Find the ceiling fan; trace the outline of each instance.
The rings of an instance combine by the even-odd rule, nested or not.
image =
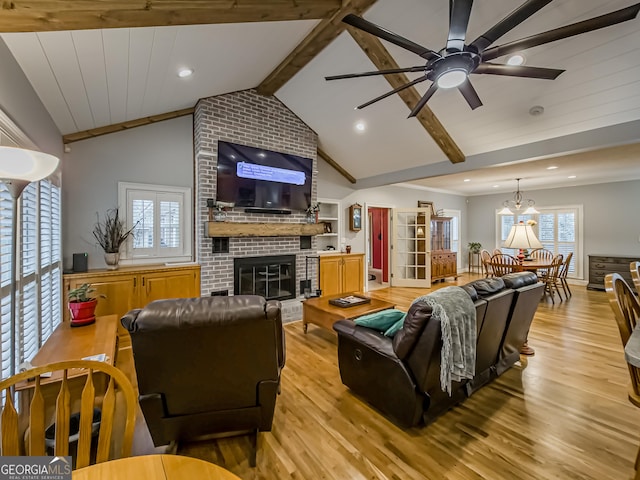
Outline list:
[[[422,76],[356,107],[361,109],[423,81],[429,80],[433,82],[408,116],[413,118],[426,104],[438,88],[458,88],[472,110],[483,104],[468,78],[470,74],[488,74],[554,80],[565,70],[538,67],[492,63],[491,60],[526,49],[634,19],[640,10],[640,3],[603,15],[544,32],[498,46],[490,47],[493,43],[553,0],[528,0],[472,42],[466,43],[466,32],[474,0],[449,0],[449,15],[450,19],[448,38],[445,48],[437,52],[429,49],[353,14],[346,15],[341,21],[412,52],[426,60],[426,64],[412,67],[324,77],[328,80],[332,80],[411,72],[424,72]]]

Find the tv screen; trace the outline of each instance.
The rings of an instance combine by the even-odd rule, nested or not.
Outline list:
[[[305,210],[310,205],[311,197],[313,160],[309,158],[226,142],[218,141],[217,183],[217,202],[231,203],[236,207],[247,207],[280,210]]]

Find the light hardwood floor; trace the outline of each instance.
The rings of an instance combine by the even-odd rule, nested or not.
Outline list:
[[[428,426],[406,430],[398,428],[344,387],[340,380],[336,354],[337,340],[333,333],[310,324],[308,334],[303,334],[301,322],[286,324],[287,362],[282,377],[282,393],[278,398],[272,432],[260,433],[257,468],[248,467],[250,444],[248,437],[234,437],[181,445],[178,453],[204,459],[223,466],[244,479],[533,479],[632,479],[633,464],[640,439],[640,411],[626,400],[629,377],[617,328],[604,292],[587,291],[584,287],[574,286],[572,299],[554,305],[547,298],[541,301],[529,335],[529,342],[537,350],[534,357],[522,357],[521,363]],[[395,302],[402,310],[423,290],[402,288],[371,291],[372,296]],[[141,421],[134,448],[137,455],[153,451]],[[461,284],[479,276],[464,275],[457,282]],[[127,351],[121,359],[127,369]]]

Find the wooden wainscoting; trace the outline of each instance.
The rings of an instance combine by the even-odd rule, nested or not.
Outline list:
[[[604,292],[588,291],[583,287],[575,287],[570,301],[552,303],[542,299],[528,339],[537,353],[531,358],[522,357],[522,365],[514,367],[427,427],[402,430],[350,393],[340,380],[336,355],[336,335],[319,327],[303,335],[301,322],[286,324],[287,362],[282,377],[282,393],[277,400],[273,431],[259,436],[258,465],[254,470],[247,465],[251,447],[249,437],[226,438],[182,445],[178,453],[211,461],[225,467],[244,479],[482,479],[629,479],[633,477],[633,464],[640,439],[640,412],[627,401],[628,373],[617,328]],[[422,291],[415,289],[395,288],[378,290],[370,294],[405,307]],[[137,454],[154,451],[141,421],[134,448]],[[480,276],[464,274],[457,282],[461,284]]]

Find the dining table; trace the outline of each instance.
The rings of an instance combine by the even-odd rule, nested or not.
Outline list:
[[[530,271],[536,274],[538,270],[543,270],[549,268],[552,264],[552,259],[533,259],[531,260],[525,260],[521,262],[521,263],[515,271]]]
[[[219,466],[199,459],[178,455],[157,454],[128,457],[95,464],[73,471],[72,476],[73,480],[185,480],[241,480],[238,476]]]

